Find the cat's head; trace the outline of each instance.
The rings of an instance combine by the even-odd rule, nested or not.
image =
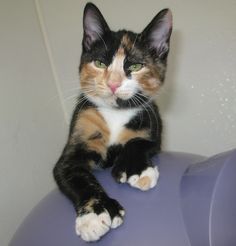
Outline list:
[[[172,15],[169,9],[165,9],[159,12],[141,33],[134,33],[130,31],[122,30],[117,32],[111,31],[100,11],[94,4],[88,3],[85,7],[84,12],[83,23],[84,33],[82,47],[83,45],[80,68],[80,78],[81,90],[86,97],[98,106],[104,106],[120,108],[129,107],[136,107],[141,105],[154,98],[164,80],[169,49],[169,44],[172,28]]]

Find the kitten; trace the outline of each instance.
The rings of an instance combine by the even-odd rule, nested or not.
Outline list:
[[[103,16],[94,4],[89,3],[85,6],[83,19],[84,37],[83,35],[81,62],[79,69],[81,90],[72,119],[67,143],[54,169],[54,177],[60,189],[72,202],[77,213],[76,224],[76,232],[84,241],[95,241],[99,239],[112,228],[120,226],[123,222],[125,212],[122,206],[115,200],[109,197],[93,175],[91,171],[94,167],[106,168],[112,166],[112,175],[117,182],[128,183],[132,186],[144,191],[152,188],[156,185],[159,174],[157,167],[152,166],[151,157],[160,151],[162,124],[158,109],[154,100],[157,93],[164,80],[172,26],[172,16],[170,10],[165,9],[158,13],[142,33],[137,34],[130,31],[122,30],[116,32],[111,31]]]

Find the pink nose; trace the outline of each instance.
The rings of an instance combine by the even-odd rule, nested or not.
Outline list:
[[[120,83],[112,82],[113,83],[109,83],[108,85],[114,95],[115,91],[119,88],[117,87],[120,87]]]

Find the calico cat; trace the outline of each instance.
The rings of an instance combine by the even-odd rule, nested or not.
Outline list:
[[[76,232],[84,241],[95,241],[99,239],[112,228],[116,228],[122,224],[125,212],[122,206],[115,200],[108,196],[91,172],[94,167],[105,168],[112,166],[112,175],[117,182],[125,183],[144,191],[152,188],[156,185],[159,174],[157,167],[152,166],[151,158],[160,151],[161,141],[162,124],[157,106],[154,100],[164,80],[172,26],[172,16],[170,10],[165,9],[158,13],[140,35],[124,29],[116,32],[111,31],[102,14],[94,4],[89,3],[85,6],[83,19],[84,37],[83,35],[81,61],[79,69],[81,90],[71,123],[68,140],[61,156],[54,169],[54,176],[59,188],[72,202],[77,213],[76,224]]]

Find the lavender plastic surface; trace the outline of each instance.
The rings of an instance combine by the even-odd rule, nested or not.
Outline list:
[[[99,241],[91,244],[95,246],[159,246],[236,246],[236,150],[220,154],[208,159],[204,157],[190,154],[178,153],[162,153],[152,161],[158,166],[161,174],[158,185],[152,190],[144,192],[132,188],[125,184],[116,184],[110,174],[109,170],[95,174],[112,198],[116,198],[126,209],[125,223],[117,229],[112,230]],[[90,244],[81,240],[74,232],[75,213],[71,203],[56,189],[43,199],[31,212],[16,232],[9,246],[86,246]]]

